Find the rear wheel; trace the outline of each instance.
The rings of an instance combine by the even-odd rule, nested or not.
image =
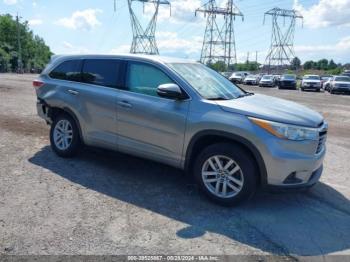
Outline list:
[[[209,146],[201,152],[196,161],[194,168],[194,176],[201,190],[212,200],[222,205],[231,206],[239,203],[247,199],[253,195],[256,189],[256,177],[257,169],[254,160],[247,151],[240,147],[233,144],[224,143],[220,143]]]
[[[67,114],[62,114],[56,117],[51,126],[50,134],[50,138],[51,146],[54,152],[58,155],[62,157],[71,157],[77,154],[81,144],[80,139],[79,130],[76,123],[72,117]]]

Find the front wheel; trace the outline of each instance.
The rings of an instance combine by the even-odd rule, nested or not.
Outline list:
[[[196,161],[194,168],[194,176],[201,190],[212,200],[222,205],[231,206],[239,203],[250,198],[255,193],[257,181],[256,177],[257,171],[256,165],[254,160],[246,150],[235,144],[220,143],[209,146],[201,152]]]
[[[61,157],[71,157],[77,154],[81,144],[80,139],[79,130],[76,123],[72,117],[67,114],[61,114],[54,120],[52,126],[51,124],[50,137],[51,147],[56,154]]]

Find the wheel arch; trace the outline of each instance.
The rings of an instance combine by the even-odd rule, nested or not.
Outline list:
[[[238,135],[233,134],[222,131],[210,130],[205,130],[198,133],[194,135],[189,143],[186,151],[184,168],[187,173],[189,173],[193,170],[194,159],[198,153],[206,147],[212,144],[217,143],[224,142],[228,142],[236,144],[244,148],[254,159],[257,165],[259,173],[258,179],[260,184],[264,186],[267,184],[267,172],[265,163],[259,151],[255,146],[255,145],[245,138]]]
[[[49,111],[48,115],[52,122],[55,118],[61,114],[66,114],[73,118],[74,121],[78,128],[80,139],[83,140],[82,128],[81,127],[80,122],[78,118],[74,112],[70,109],[66,107],[61,108],[59,107],[49,107]]]

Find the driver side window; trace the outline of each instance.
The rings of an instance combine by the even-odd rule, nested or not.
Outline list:
[[[157,87],[162,84],[174,83],[165,73],[153,66],[147,64],[137,63],[130,62],[129,64],[127,80],[127,90],[132,92],[139,93],[152,96],[158,96],[157,91]]]

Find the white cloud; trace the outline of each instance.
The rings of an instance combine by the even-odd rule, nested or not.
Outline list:
[[[35,26],[40,25],[44,22],[40,19],[32,19],[28,21],[28,24],[31,26]]]
[[[65,54],[87,54],[92,52],[87,48],[82,46],[75,46],[72,44],[66,41],[63,41],[62,43],[63,49]]]
[[[169,6],[165,5],[161,5],[159,10],[158,21],[166,21],[172,23],[182,23],[195,22],[201,19],[201,16],[195,16],[195,10],[201,6],[201,0],[172,0],[171,3],[171,17],[170,14]],[[154,10],[154,5],[148,4],[145,7],[145,14],[148,15],[153,14]]]
[[[177,33],[175,32],[159,31],[156,35],[158,48],[162,51],[171,53],[174,52],[182,52],[188,55],[192,54],[199,53],[202,47],[202,37],[200,36],[192,36],[191,38],[187,39],[179,37]]]
[[[313,5],[309,8],[305,8],[298,0],[294,0],[294,9],[300,11],[304,17],[305,25],[311,28],[319,28],[331,26],[342,26],[340,25],[350,26],[350,0],[320,0],[317,4]]]
[[[102,24],[101,23],[98,19],[96,14],[101,13],[103,12],[99,9],[85,9],[87,10],[78,11],[74,12],[71,16],[71,17],[59,19],[55,24],[59,25],[72,29],[80,29],[84,30],[89,31]]]
[[[335,53],[345,53],[350,52],[350,35],[339,40],[336,44],[322,45],[303,45],[295,46],[295,49],[296,53],[306,53],[310,52],[315,53],[322,53],[326,52],[334,54]]]
[[[4,4],[8,5],[12,5],[17,4],[17,0],[4,0],[4,2],[3,0]]]

